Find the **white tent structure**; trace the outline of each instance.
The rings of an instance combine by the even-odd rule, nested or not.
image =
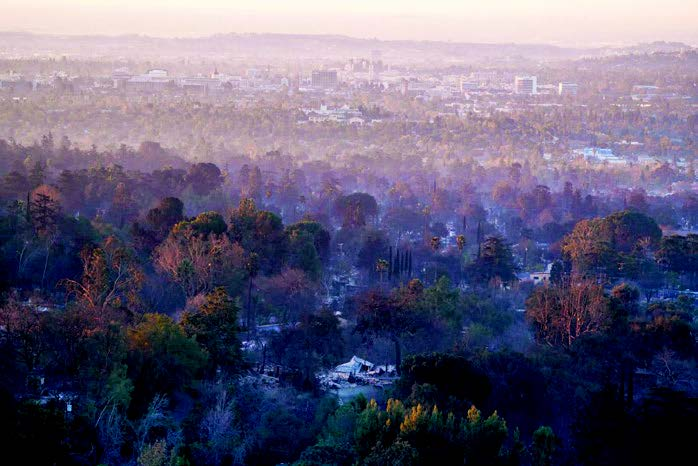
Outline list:
[[[359,373],[364,373],[370,371],[374,366],[374,364],[366,360],[359,358],[354,355],[349,362],[339,365],[333,371],[338,375],[345,377],[349,377],[349,375],[355,375]]]

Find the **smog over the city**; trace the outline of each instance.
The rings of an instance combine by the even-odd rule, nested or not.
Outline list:
[[[698,428],[698,3],[680,0],[502,0],[260,1],[188,0],[4,0],[0,20],[0,441],[3,463],[41,465],[446,465],[507,466],[691,464]]]

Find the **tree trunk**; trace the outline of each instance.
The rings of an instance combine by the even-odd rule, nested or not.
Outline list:
[[[22,267],[24,253],[27,247],[27,242],[25,241],[21,251],[19,259],[18,266],[17,274],[19,275],[23,267],[23,265]]]
[[[253,325],[252,320],[251,295],[252,289],[252,278],[250,275],[248,282],[248,286],[247,309],[247,325],[248,333],[252,333],[252,329]]]
[[[263,347],[262,364],[260,373],[264,374],[266,362],[266,350],[267,348],[266,344],[263,344]]]
[[[627,364],[626,368],[627,370],[627,390],[626,407],[627,411],[631,409],[633,403],[634,393],[634,364]]]
[[[49,259],[50,251],[52,245],[52,241],[47,247],[47,251],[44,266],[42,275],[41,284],[42,288],[44,287],[45,275],[46,275],[47,267]]]
[[[621,362],[620,378],[619,399],[621,407],[625,412],[625,364]]]
[[[394,338],[395,350],[395,360],[396,372],[398,376],[401,374],[401,368],[400,370],[401,362],[401,346],[399,338]]]
[[[26,206],[25,213],[25,217],[28,224],[31,224],[31,212],[30,208],[31,204],[31,191],[28,191],[27,194]]]

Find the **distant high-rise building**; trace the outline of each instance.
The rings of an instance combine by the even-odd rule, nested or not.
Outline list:
[[[516,76],[515,78],[514,89],[516,94],[527,95],[531,95],[536,94],[537,90],[537,78],[534,76]]]
[[[384,66],[382,58],[382,52],[379,50],[372,50],[371,55],[371,65],[374,73],[379,73],[384,70]]]
[[[400,91],[402,95],[407,95],[409,91],[409,81],[406,79],[402,78],[400,84]]]
[[[578,90],[578,86],[576,83],[564,82],[560,82],[558,86],[558,95],[562,96],[569,95],[573,95],[571,96],[577,95]]]
[[[170,77],[167,71],[162,69],[152,69],[141,75],[133,76],[124,83],[125,87],[132,90],[151,92],[157,90],[161,90],[174,86],[174,79]]]
[[[474,90],[478,88],[478,83],[473,81],[468,80],[466,77],[460,77],[460,92],[463,93]]]
[[[132,76],[127,68],[120,68],[113,71],[112,75],[113,87],[116,88],[122,88],[124,85]],[[0,82],[0,88],[2,85]]]
[[[326,89],[331,88],[337,87],[338,81],[338,76],[336,70],[331,70],[325,71],[317,70],[312,72],[311,79],[311,83],[313,87]]]
[[[364,72],[368,70],[370,65],[370,61],[364,58],[351,58],[346,68],[348,71],[357,72]]]

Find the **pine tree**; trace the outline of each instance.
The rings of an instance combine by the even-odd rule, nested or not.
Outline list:
[[[387,267],[388,275],[388,279],[392,281],[393,275],[393,249],[392,244],[389,248],[389,257]]]
[[[31,190],[43,184],[45,176],[45,169],[43,163],[37,160],[31,170],[28,179],[30,184]]]
[[[37,232],[42,235],[48,234],[54,230],[59,217],[61,207],[58,201],[59,196],[56,190],[46,185],[42,185],[33,191],[29,197],[28,208],[29,219]]]

